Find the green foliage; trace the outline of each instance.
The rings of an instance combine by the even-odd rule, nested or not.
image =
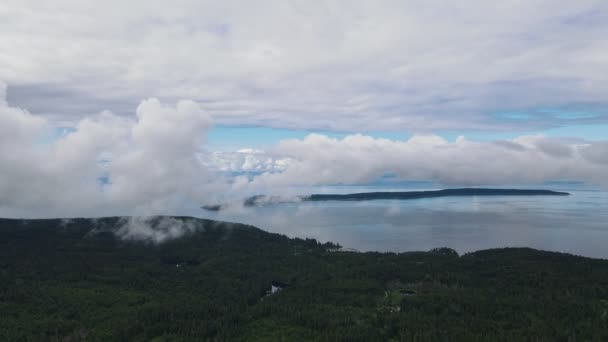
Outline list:
[[[608,340],[608,261],[522,248],[486,250],[460,256],[448,247],[427,252],[391,253],[336,252],[337,245],[320,243],[311,239],[292,239],[248,226],[187,218],[197,227],[196,231],[159,245],[116,239],[114,232],[121,223],[119,217],[94,220],[0,220],[0,341],[102,341],[113,340],[136,341],[230,340],[255,341],[295,341],[304,340],[339,341],[442,340]],[[273,280],[290,285],[274,295],[266,295]]]

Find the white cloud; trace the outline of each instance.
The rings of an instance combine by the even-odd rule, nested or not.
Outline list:
[[[185,208],[197,210],[200,205],[261,193],[277,193],[296,186],[366,183],[388,174],[409,180],[434,180],[448,185],[461,184],[480,185],[491,184],[532,183],[558,179],[579,180],[608,186],[608,142],[552,139],[541,136],[522,136],[509,141],[476,142],[460,137],[454,143],[433,135],[417,135],[404,141],[375,138],[363,135],[352,135],[337,139],[318,134],[312,134],[303,139],[284,140],[267,151],[244,149],[234,152],[209,152],[204,149],[206,134],[212,123],[211,117],[193,101],[179,101],[175,106],[165,105],[155,98],[142,101],[137,108],[135,118],[131,119],[104,112],[80,119],[70,134],[58,134],[53,125],[44,118],[0,102],[0,216],[40,217],[57,216],[157,215],[183,213]],[[155,241],[174,233],[170,230],[158,232],[159,236],[136,229],[129,233],[144,235]]]
[[[115,234],[122,239],[147,241],[154,243],[161,243],[167,240],[174,239],[186,234],[191,233],[197,230],[202,230],[200,222],[173,218],[174,217],[145,217],[133,216],[135,217],[121,218],[119,227]]]
[[[532,121],[506,120],[485,115],[494,111],[605,103],[608,84],[608,48],[608,4],[602,0],[568,1],[557,4],[552,0],[484,2],[471,0],[454,2],[432,1],[259,1],[254,4],[240,1],[177,1],[159,4],[144,0],[92,2],[63,0],[46,3],[17,0],[4,0],[0,5],[0,78],[8,82],[11,103],[51,117],[54,122],[74,122],[103,108],[127,115],[139,99],[151,96],[172,101],[184,97],[202,103],[220,124],[253,124],[266,126],[357,131],[380,130],[406,130],[420,132],[465,129],[530,129],[579,122],[583,123],[608,122],[605,105],[596,118],[561,119],[547,113]]]
[[[373,181],[389,173],[405,180],[432,180],[448,185],[488,185],[522,183],[535,184],[552,180],[579,180],[600,185],[608,185],[608,164],[603,156],[607,154],[606,142],[565,141],[538,136],[522,136],[510,141],[490,142],[474,142],[461,137],[454,142],[449,142],[437,136],[415,136],[405,141],[382,139],[361,135],[351,135],[339,140],[314,133],[304,139],[283,141],[273,149],[272,154],[280,156],[282,160],[289,160],[282,172],[267,172],[255,177],[250,181],[241,180],[237,185],[243,187],[251,187],[268,191],[299,185],[356,184]]]
[[[149,99],[142,102],[137,109],[136,120],[130,120],[105,112],[81,119],[77,124],[73,133],[63,136],[54,136],[54,128],[46,120],[19,109],[0,104],[0,168],[2,172],[0,179],[0,216],[66,216],[126,214],[148,214],[173,213],[178,209],[188,205],[197,207],[199,202],[217,195],[225,183],[202,166],[196,156],[201,153],[207,131],[211,124],[211,117],[192,101],[180,101],[174,106],[162,105],[157,99]]]
[[[248,149],[241,149],[235,152],[222,152],[218,151],[205,155],[203,160],[207,167],[211,169],[215,169],[226,172],[239,173],[243,172],[254,173],[262,173],[267,172],[271,173],[284,171],[290,162],[290,158],[283,158],[279,156],[268,155],[265,151],[246,148]]]

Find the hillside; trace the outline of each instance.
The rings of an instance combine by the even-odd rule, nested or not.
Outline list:
[[[338,245],[321,244],[314,240],[292,239],[249,226],[183,217],[171,218],[159,217],[143,221],[148,227],[129,225],[129,219],[115,217],[102,219],[0,220],[0,340],[90,341],[115,340],[131,341],[202,340],[273,341],[278,340],[377,341],[398,340],[594,340],[608,340],[608,261],[522,248],[486,250],[460,256],[444,247],[429,252],[387,253],[336,252]],[[159,243],[154,243],[156,237],[176,236],[185,235]],[[283,288],[272,295],[267,294],[272,285]],[[182,231],[171,230],[178,222]]]

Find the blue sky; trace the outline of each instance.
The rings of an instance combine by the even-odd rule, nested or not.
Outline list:
[[[562,107],[543,107],[535,109],[506,110],[497,110],[486,114],[489,120],[495,120],[510,125],[516,124],[515,128],[499,130],[500,125],[488,130],[442,130],[430,132],[423,130],[423,134],[435,134],[453,143],[460,136],[476,141],[510,140],[525,135],[541,135],[554,138],[571,138],[592,141],[604,140],[608,139],[608,124],[604,123],[608,111],[605,106],[591,105],[571,105]],[[218,125],[210,131],[208,140],[210,149],[225,150],[233,150],[241,148],[254,148],[263,149],[275,145],[280,141],[290,139],[302,139],[312,133],[322,134],[330,137],[339,139],[350,134],[363,134],[378,138],[382,138],[394,140],[406,140],[417,132],[411,131],[335,131],[276,128],[257,126],[238,126]],[[536,128],[525,129],[527,124]]]
[[[378,138],[394,140],[405,140],[411,137],[414,133],[406,132],[338,132],[303,130],[248,126],[226,126],[220,125],[212,127],[208,133],[207,146],[208,150],[229,151],[250,148],[265,150],[272,147],[281,141],[291,139],[302,139],[312,133],[322,134],[334,138],[340,139],[351,134],[363,134]],[[510,140],[523,135],[532,135],[541,134],[547,137],[560,138],[575,138],[593,141],[607,140],[608,134],[608,124],[597,124],[595,125],[574,125],[542,130],[517,131],[509,132],[477,132],[473,131],[441,132],[435,134],[451,142],[455,141],[459,136],[463,136],[470,140],[477,141]],[[42,139],[42,143],[49,143],[57,140],[68,134],[75,132],[75,129],[68,127],[59,127],[52,136],[47,136]]]
[[[210,131],[208,137],[208,148],[212,150],[228,151],[246,148],[264,149],[274,146],[280,141],[290,139],[302,139],[312,133],[322,134],[338,139],[350,134],[360,133],[374,137],[395,140],[405,140],[413,135],[409,132],[336,132],[286,129],[248,126],[243,127],[233,126],[215,126]],[[591,141],[606,140],[608,136],[608,124],[597,124],[593,125],[573,125],[540,130],[528,130],[504,132],[485,132],[473,131],[439,132],[435,134],[451,142],[455,141],[459,136],[463,136],[467,139],[477,141],[510,140],[523,135],[532,135],[541,134],[547,137],[560,138],[577,138]]]
[[[312,133],[322,134],[334,138],[340,138],[356,132],[340,132],[286,129],[249,126],[242,127],[234,126],[216,126],[211,129],[208,136],[209,148],[215,150],[233,150],[245,148],[250,148],[263,149],[271,147],[283,140],[292,139],[302,139]],[[371,136],[397,140],[407,139],[411,135],[407,133],[391,132],[375,132],[366,134]]]

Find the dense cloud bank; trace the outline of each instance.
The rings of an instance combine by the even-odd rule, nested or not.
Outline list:
[[[112,214],[132,214],[169,213],[187,203],[196,203],[209,194],[217,192],[222,185],[218,180],[213,178],[201,164],[197,155],[204,144],[206,133],[211,124],[211,117],[192,101],[180,101],[174,106],[165,106],[155,99],[144,100],[138,107],[134,120],[119,117],[107,111],[84,118],[77,123],[72,132],[58,135],[59,131],[43,118],[18,108],[7,106],[5,101],[0,104],[0,216],[70,216]]]
[[[294,186],[365,183],[389,174],[405,180],[433,180],[447,185],[458,184],[478,185],[540,182],[559,179],[578,180],[608,186],[608,142],[552,139],[541,136],[523,136],[509,141],[475,142],[462,137],[453,142],[431,135],[417,135],[405,141],[390,140],[361,135],[351,135],[339,140],[314,133],[301,140],[284,140],[268,151],[245,149],[234,152],[205,151],[205,137],[212,123],[211,117],[194,101],[180,101],[173,105],[165,105],[156,99],[144,100],[137,108],[134,118],[129,119],[106,112],[82,118],[71,130],[57,130],[46,118],[8,105],[0,93],[0,216],[42,217],[55,216],[145,215],[172,214],[187,207],[195,208],[229,197],[240,198],[259,193],[279,194]]]
[[[119,115],[129,115],[140,99],[153,96],[172,102],[183,97],[201,102],[218,123],[348,131],[387,130],[427,131],[492,129],[499,130],[526,130],[573,124],[607,123],[608,63],[608,3],[604,0],[559,1],[552,0],[458,1],[403,0],[353,1],[213,1],[179,0],[175,2],[127,1],[110,0],[101,2],[58,0],[52,2],[4,0],[0,4],[0,79],[10,83],[9,102],[55,120],[76,123],[84,116],[106,108]]]
[[[285,165],[281,172],[266,172],[254,178],[251,182],[241,179],[242,184],[247,187],[272,188],[300,185],[353,184],[370,182],[389,174],[405,180],[431,180],[447,185],[494,185],[520,183],[536,184],[552,180],[580,180],[605,186],[608,184],[608,143],[552,139],[541,136],[522,136],[508,141],[476,142],[460,137],[453,142],[449,142],[440,137],[431,135],[417,135],[403,142],[360,135],[351,135],[339,140],[315,133],[301,140],[287,140],[280,143],[270,152]],[[257,164],[249,160],[245,165]]]

